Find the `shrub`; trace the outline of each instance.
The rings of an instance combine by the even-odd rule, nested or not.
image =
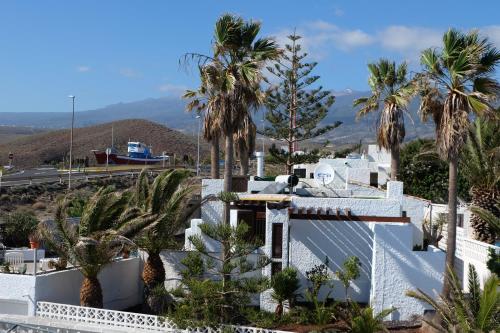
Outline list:
[[[352,257],[347,258],[343,265],[343,270],[336,271],[336,275],[342,283],[345,289],[345,296],[346,302],[349,297],[348,292],[351,282],[357,279],[360,275],[360,269],[361,263],[358,257],[354,256],[350,256]]]
[[[39,202],[35,202],[32,206],[33,209],[38,210],[45,210],[46,208],[46,207],[45,203],[41,202],[37,201]]]
[[[271,280],[271,286],[273,289],[272,297],[278,304],[275,313],[277,317],[281,317],[283,313],[283,305],[284,301],[288,301],[290,306],[293,307],[294,302],[297,296],[297,292],[300,286],[299,280],[297,276],[297,270],[291,267],[287,267],[273,276]]]
[[[3,230],[3,241],[5,246],[12,247],[20,247],[27,246],[29,242],[29,236],[34,233],[37,229],[39,221],[36,217],[33,212],[25,210],[16,210],[15,212],[8,214],[4,215],[2,219],[4,223]]]

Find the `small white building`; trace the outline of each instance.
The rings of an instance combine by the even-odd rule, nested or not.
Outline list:
[[[444,251],[431,247],[426,251],[413,251],[414,246],[422,244],[422,221],[429,202],[421,199],[404,196],[402,182],[388,182],[386,191],[350,180],[351,174],[347,172],[341,188],[303,184],[293,194],[281,193],[264,194],[259,192],[275,182],[249,181],[246,190],[239,193],[239,200],[231,204],[231,224],[246,223],[250,226],[251,237],[257,237],[265,243],[259,250],[273,261],[258,274],[269,277],[275,272],[289,266],[295,267],[299,273],[303,290],[308,287],[305,273],[315,265],[323,263],[327,257],[332,277],[348,257],[355,256],[361,260],[361,275],[352,286],[351,297],[357,301],[371,304],[377,312],[392,307],[398,308],[390,317],[395,320],[405,320],[416,314],[421,315],[428,306],[404,295],[406,291],[418,288],[430,293],[441,290],[445,255]],[[190,228],[186,229],[185,249],[193,249],[187,237],[200,233],[199,223],[219,223],[222,219],[223,204],[219,201],[209,201],[201,209],[201,219],[192,219]],[[223,180],[204,179],[203,183],[202,196],[217,194],[223,190]],[[260,295],[260,307],[274,312],[274,306],[268,290]],[[343,300],[344,294],[340,282],[333,280],[334,287],[330,297]],[[207,238],[207,246],[210,251],[216,252],[221,251]],[[168,273],[173,273],[168,263],[174,263],[173,258],[165,258]],[[328,290],[322,290],[320,294],[326,295]]]
[[[390,152],[383,149],[379,149],[377,145],[369,145],[367,152],[362,154],[352,153],[344,158],[321,158],[317,164],[299,164],[294,166],[294,173],[306,183],[311,184],[314,177],[314,172],[318,165],[329,165],[334,173],[333,180],[328,187],[338,188],[342,188],[348,178],[352,181],[356,181],[360,183],[376,187],[385,185],[390,178],[390,165],[391,161]]]

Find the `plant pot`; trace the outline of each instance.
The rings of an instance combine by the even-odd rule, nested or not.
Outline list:
[[[33,249],[38,249],[39,247],[39,242],[37,241],[30,241],[30,248]]]

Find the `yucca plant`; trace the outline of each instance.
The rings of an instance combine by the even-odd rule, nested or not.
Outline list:
[[[79,224],[73,224],[67,221],[68,200],[64,200],[58,204],[53,222],[44,224],[41,228],[41,235],[50,248],[54,249],[58,254],[80,270],[84,277],[80,292],[80,306],[103,307],[103,299],[101,286],[98,279],[99,272],[117,256],[125,244],[133,245],[130,239],[138,230],[135,226],[129,225],[129,221],[126,217],[128,212],[127,205],[129,199],[127,194],[118,194],[110,187],[99,189],[89,200],[85,205]]]
[[[381,59],[376,63],[370,63],[368,67],[370,74],[368,82],[371,87],[372,96],[360,98],[354,101],[354,106],[362,105],[361,109],[356,113],[358,118],[380,110],[380,114],[377,121],[377,142],[379,146],[391,151],[391,180],[398,180],[399,170],[399,156],[400,148],[405,136],[404,117],[404,113],[407,109],[408,105],[417,92],[416,86],[413,81],[408,80],[407,71],[407,64],[404,62],[400,65],[385,59]],[[382,107],[379,106],[383,103]]]
[[[497,275],[492,275],[485,281],[483,290],[480,289],[479,277],[473,265],[469,265],[468,280],[469,293],[465,294],[459,281],[455,273],[452,269],[448,268],[449,272],[448,278],[451,287],[449,296],[439,296],[436,300],[431,296],[420,290],[407,292],[407,296],[413,297],[422,301],[432,306],[436,312],[436,316],[435,320],[425,320],[427,324],[439,332],[468,333],[485,332],[483,333],[495,332],[500,329],[500,299],[497,287],[499,281]]]
[[[457,206],[457,186],[459,158],[467,138],[471,115],[486,116],[494,117],[494,110],[491,103],[500,90],[500,86],[493,73],[500,62],[500,53],[487,38],[480,37],[477,31],[463,33],[454,29],[450,29],[444,34],[442,47],[426,49],[421,53],[421,61],[424,71],[417,76],[421,98],[420,111],[424,120],[431,117],[436,125],[436,145],[439,155],[449,163],[448,200],[448,217],[446,263],[450,268],[454,267],[456,244]],[[448,294],[450,287],[450,279],[446,277],[443,289],[444,295]]]

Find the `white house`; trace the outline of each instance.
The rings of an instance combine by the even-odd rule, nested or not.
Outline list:
[[[422,243],[421,225],[426,208],[430,203],[424,200],[404,196],[402,182],[387,182],[387,192],[351,181],[348,171],[342,189],[331,186],[313,186],[309,183],[297,189],[296,193],[267,193],[264,189],[274,182],[249,181],[245,192],[239,193],[239,200],[231,204],[231,224],[248,223],[253,236],[262,239],[265,245],[259,249],[273,261],[260,273],[267,277],[287,266],[295,267],[299,272],[303,289],[307,288],[305,272],[328,259],[330,272],[335,272],[349,256],[357,256],[361,262],[361,277],[355,281],[350,296],[357,301],[369,303],[378,311],[395,306],[398,310],[392,314],[392,319],[407,319],[416,314],[422,314],[427,307],[422,303],[404,295],[407,290],[419,288],[430,293],[441,289],[445,252],[432,247],[427,251],[413,251],[414,245]],[[201,218],[192,220],[190,228],[186,229],[186,249],[191,249],[188,239],[190,235],[200,233],[198,226],[201,222],[218,223],[222,220],[223,203],[219,201],[209,201],[202,207]],[[223,180],[204,179],[202,193],[203,197],[221,192],[223,187]],[[274,307],[268,290],[260,295],[260,307],[272,311]],[[335,281],[331,297],[342,299],[344,294],[339,281]],[[163,259],[167,262],[167,271],[172,274],[171,265],[176,261],[172,257]],[[220,250],[207,239],[208,248],[216,253]],[[328,291],[322,290],[323,296]]]

